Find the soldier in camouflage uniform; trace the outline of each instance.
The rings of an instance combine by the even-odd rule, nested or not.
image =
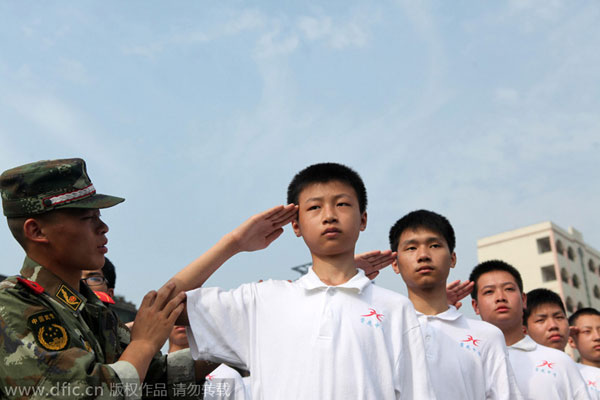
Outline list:
[[[184,294],[170,295],[173,287],[168,285],[145,296],[131,333],[80,279],[82,269],[100,269],[104,262],[107,227],[100,218],[99,209],[113,206],[125,200],[117,197],[97,194],[87,174],[84,161],[79,158],[32,163],[6,171],[0,177],[0,187],[4,213],[14,237],[24,249],[27,255],[19,276],[13,276],[0,283],[0,398],[137,398],[141,395],[153,397],[188,397],[200,371],[194,371],[194,363],[186,350],[165,357],[158,353],[183,307]]]

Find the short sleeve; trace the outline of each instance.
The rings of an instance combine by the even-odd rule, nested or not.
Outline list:
[[[256,289],[256,284],[245,284],[236,289],[227,291],[217,288],[199,288],[187,293],[187,310],[189,322],[188,337],[193,358],[225,363],[243,368],[248,368],[255,309]]]

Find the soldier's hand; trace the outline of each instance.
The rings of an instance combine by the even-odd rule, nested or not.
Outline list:
[[[170,300],[168,300],[175,286],[173,283],[168,283],[156,291],[152,291],[146,294],[142,302],[134,322],[131,333],[131,341],[138,341],[143,342],[153,348],[155,353],[162,347],[169,335],[174,325],[177,318],[181,313],[184,308],[185,292],[181,292],[175,296]]]
[[[298,208],[295,204],[291,204],[284,206],[277,206],[251,217],[231,232],[231,236],[235,242],[239,251],[253,251],[263,249],[280,236],[283,231],[282,227],[289,223],[296,217]]]

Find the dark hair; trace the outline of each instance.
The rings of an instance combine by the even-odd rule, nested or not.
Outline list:
[[[514,278],[521,293],[523,292],[523,284],[521,276],[517,269],[511,265],[503,261],[499,260],[490,260],[478,264],[472,271],[469,277],[470,281],[474,282],[474,286],[470,296],[474,299],[477,300],[478,285],[477,281],[480,277],[482,275],[489,272],[498,271],[503,271],[511,274]]]
[[[102,272],[107,281],[107,286],[110,290],[115,288],[116,280],[116,273],[115,268],[112,262],[106,257],[105,258],[105,262],[102,268]]]
[[[527,293],[527,306],[524,311],[523,318],[523,324],[527,327],[527,320],[534,310],[541,306],[546,304],[550,304],[557,305],[563,312],[566,317],[566,310],[560,296],[556,293],[550,290],[543,288],[538,288],[531,291]]]
[[[451,254],[454,250],[455,246],[455,234],[453,228],[448,219],[441,215],[431,211],[425,210],[417,210],[407,214],[396,222],[391,228],[389,234],[389,240],[392,252],[398,249],[400,237],[404,231],[411,229],[415,230],[419,228],[423,228],[439,234],[443,236],[447,243]]]
[[[320,163],[309,166],[297,173],[289,184],[287,192],[287,204],[293,203],[297,205],[300,194],[307,186],[317,183],[327,183],[333,181],[338,181],[347,184],[353,188],[356,194],[359,204],[359,209],[362,214],[367,208],[367,196],[365,186],[359,174],[350,168],[344,165],[336,163]]]
[[[600,316],[600,312],[594,308],[590,307],[585,307],[587,308],[582,308],[578,310],[569,317],[569,325],[572,326],[576,325],[576,323],[579,317],[587,315],[598,316]]]

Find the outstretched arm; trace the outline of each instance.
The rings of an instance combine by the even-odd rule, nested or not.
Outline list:
[[[174,293],[185,291],[201,287],[208,278],[227,260],[239,252],[260,250],[265,248],[282,234],[284,226],[289,223],[297,216],[297,205],[291,204],[284,206],[277,206],[253,216],[232,231],[221,238],[214,246],[175,275],[169,282],[173,282],[176,286]]]
[[[374,279],[378,275],[380,270],[386,267],[392,263],[396,256],[396,253],[389,250],[381,251],[379,250],[375,250],[355,255],[355,263],[356,267],[364,270],[366,276],[370,279]]]

